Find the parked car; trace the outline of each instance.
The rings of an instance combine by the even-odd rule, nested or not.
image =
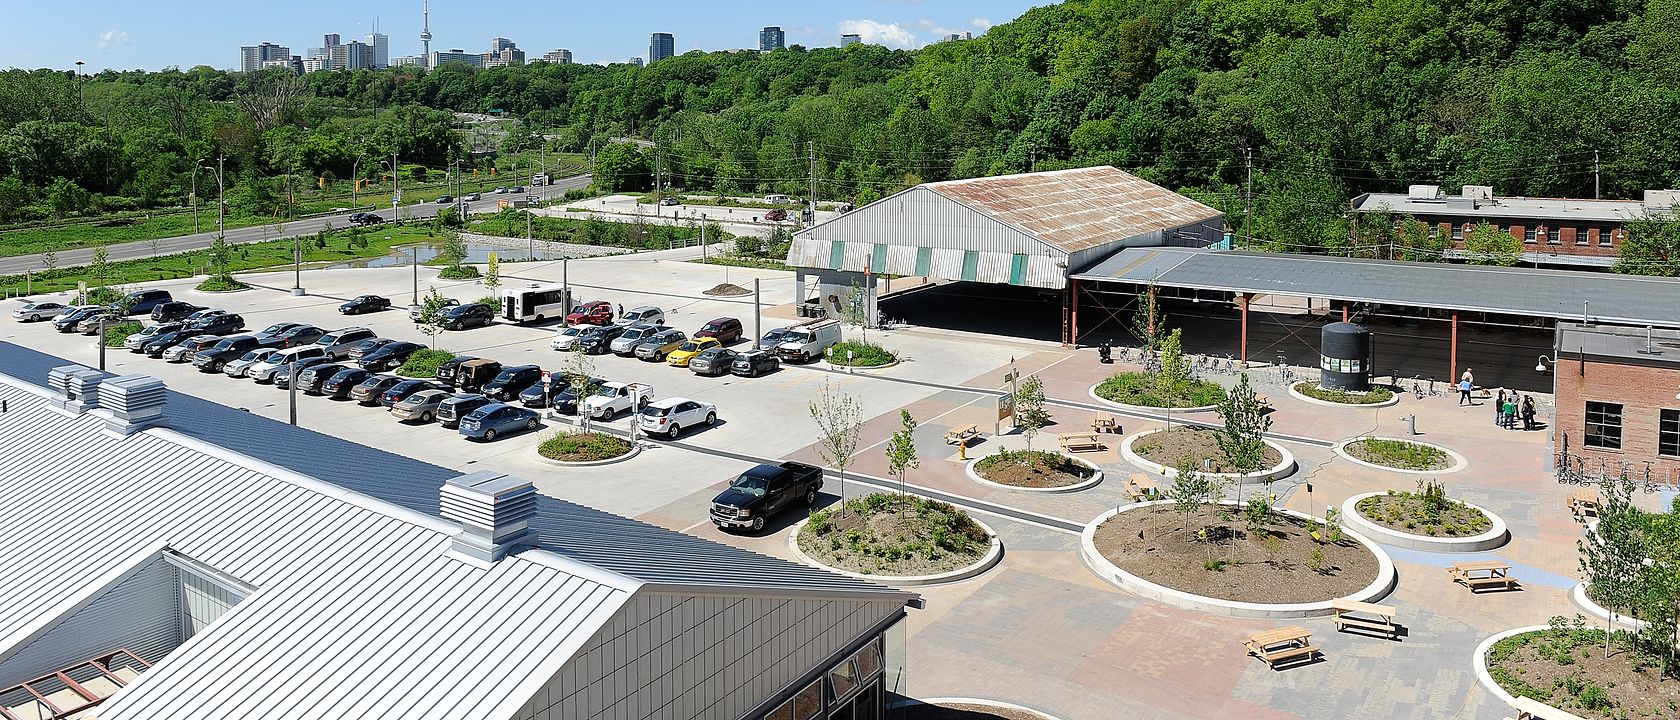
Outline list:
[[[292,328],[304,326],[304,323],[290,322],[279,322],[273,324],[262,330],[255,333],[255,336],[261,339],[267,339],[275,337]]]
[[[448,204],[454,202],[455,198],[449,195],[443,195],[434,200],[434,203],[439,205]]]
[[[76,308],[58,302],[48,301],[29,301],[12,311],[13,318],[20,322],[31,322],[54,318]]]
[[[259,383],[274,381],[277,372],[281,367],[290,365],[294,356],[299,363],[314,359],[326,360],[325,349],[315,346],[304,346],[278,350],[249,367],[246,372],[247,376]]]
[[[270,337],[268,342],[278,348],[284,348],[299,347],[313,344],[326,334],[326,330],[310,325],[297,325]]]
[[[618,324],[628,326],[643,324],[661,326],[665,325],[665,314],[661,309],[651,306],[640,306],[623,313],[614,321]]]
[[[704,337],[713,337],[718,339],[721,344],[730,345],[740,340],[743,330],[740,320],[732,317],[720,317],[708,322],[693,335],[697,338]]]
[[[341,372],[349,368],[344,365],[329,361],[319,364],[313,365],[299,372],[297,380],[297,389],[304,394],[322,394],[327,382]]]
[[[670,328],[651,335],[636,346],[635,355],[638,359],[657,362],[665,360],[668,355],[682,346],[688,339],[683,331],[674,328]]]
[[[161,358],[166,362],[190,362],[198,351],[210,349],[223,339],[221,336],[200,334],[191,337],[169,348],[162,353]]]
[[[748,528],[755,532],[763,531],[769,518],[799,503],[808,508],[815,507],[818,492],[824,484],[824,476],[821,468],[809,464],[787,461],[779,464],[761,464],[747,470],[731,482],[730,486],[712,500],[709,513],[713,524],[721,529]]]
[[[412,304],[408,306],[408,313],[410,320],[417,323],[421,320],[424,310],[424,304]],[[454,307],[460,305],[460,300],[453,298],[442,298],[443,305],[446,307]]]
[[[528,387],[539,382],[541,378],[541,367],[534,365],[521,365],[503,368],[501,372],[482,387],[483,395],[499,401],[510,402],[514,400]]]
[[[494,189],[494,194],[507,194],[508,190],[507,186],[499,186]]]
[[[522,391],[518,397],[519,403],[526,407],[551,408],[560,413],[573,415],[577,410],[577,397],[579,388],[589,392],[607,381],[600,378],[589,378],[586,389],[575,387],[574,378],[564,375],[553,375],[546,389],[540,381]]]
[[[171,302],[173,298],[167,290],[152,289],[150,290],[139,290],[128,293],[117,305],[123,309],[122,315],[128,316],[137,315],[147,315],[160,305]]]
[[[478,408],[494,402],[480,394],[474,393],[461,393],[449,397],[441,402],[436,412],[436,418],[441,426],[452,429],[457,428],[461,419]]]
[[[391,301],[387,298],[376,295],[360,295],[340,305],[338,309],[341,314],[351,315],[388,310],[391,306]]]
[[[770,194],[765,196],[764,202],[771,204],[790,204],[794,202],[794,198],[788,195],[782,194]]]
[[[627,411],[634,412],[646,407],[654,398],[654,386],[640,383],[629,383],[607,382],[599,385],[579,406],[579,412],[598,420],[610,420],[619,413]]]
[[[425,348],[421,345],[416,343],[404,341],[400,341],[386,344],[362,356],[358,362],[359,366],[365,369],[374,371],[398,368],[414,353]]]
[[[698,354],[708,349],[721,347],[720,341],[714,337],[698,337],[690,339],[683,343],[675,350],[669,353],[666,359],[667,364],[676,367],[687,367],[690,361]]]
[[[403,380],[388,388],[380,395],[379,403],[388,409],[416,393],[426,390],[444,390],[444,388],[433,380],[404,378]]]
[[[244,378],[249,368],[275,352],[274,348],[260,347],[249,350],[238,358],[225,364],[223,368],[223,374],[231,378]]]
[[[458,355],[440,364],[434,372],[435,379],[447,386],[454,387],[456,378],[462,365],[478,358],[465,355]]]
[[[378,404],[385,391],[397,384],[405,380],[401,377],[385,374],[375,374],[367,377],[350,390],[349,398],[365,406]]]
[[[447,330],[462,330],[472,327],[484,327],[494,324],[495,316],[494,309],[481,303],[469,303],[469,304],[452,307],[445,311],[441,324]]]
[[[587,354],[599,354],[609,352],[611,343],[623,334],[626,329],[622,326],[613,324],[603,326],[588,327],[578,337],[576,349]]]
[[[510,186],[509,191],[511,193],[524,193],[526,190],[525,186],[519,185]]]
[[[242,317],[238,314],[224,313],[204,317],[189,324],[189,328],[205,334],[226,335],[237,333],[244,329],[245,323]]]
[[[748,377],[756,377],[779,369],[780,361],[773,353],[767,350],[758,350],[737,354],[728,369],[733,375]]]
[[[391,406],[391,414],[400,421],[417,421],[422,424],[430,422],[435,418],[437,411],[443,400],[450,396],[445,390],[437,389],[426,389],[414,393]]]
[[[241,335],[221,338],[219,342],[205,349],[195,352],[191,362],[203,372],[221,372],[227,363],[242,357],[245,353],[263,346],[261,341],[253,335]]]
[[[691,359],[688,364],[688,368],[696,375],[718,376],[728,373],[734,360],[739,355],[734,351],[720,347],[713,347],[704,350]]]
[[[178,330],[184,327],[184,323],[176,322],[170,322],[151,325],[144,328],[140,331],[129,335],[124,341],[124,347],[135,353],[141,352],[145,344],[164,334]]]
[[[350,361],[358,361],[367,354],[384,346],[397,341],[392,338],[376,338],[365,339],[355,345],[347,352],[346,359]]]
[[[314,340],[314,344],[327,348],[328,354],[338,360],[346,359],[353,348],[362,341],[378,337],[373,331],[364,327],[348,327],[338,329],[321,335]]]
[[[201,307],[188,315],[184,320],[189,325],[193,325],[207,318],[214,316],[227,314],[226,310],[215,308],[203,308]]]
[[[788,332],[774,349],[780,359],[807,362],[822,357],[827,349],[840,341],[841,333],[840,323],[835,320],[814,320],[787,328]]]
[[[679,199],[675,197],[665,197],[660,200],[659,204],[662,206],[676,206],[681,204]]]
[[[569,351],[576,350],[579,344],[578,340],[585,332],[593,326],[583,325],[571,325],[558,329],[550,343],[551,349],[558,351]]]
[[[320,389],[322,395],[335,399],[342,399],[349,398],[353,389],[361,383],[374,375],[369,371],[354,367],[345,366],[342,370],[325,380]]]
[[[782,209],[771,209],[765,213],[764,218],[767,221],[778,222],[787,220],[787,212]]]
[[[182,301],[172,301],[155,305],[150,312],[150,317],[155,322],[163,322],[181,320],[185,320],[194,314],[207,308]]]
[[[184,328],[178,330],[160,334],[142,346],[142,352],[150,358],[160,358],[165,351],[174,345],[197,335],[197,333]]]
[[[364,213],[358,212],[350,215],[348,219],[353,225],[372,225],[384,222],[384,217],[373,213]]]
[[[109,308],[102,306],[83,306],[56,316],[52,321],[55,331],[62,333],[68,333],[76,331],[83,320],[94,316],[98,313],[109,313]]]
[[[464,391],[477,393],[481,392],[484,386],[496,378],[503,370],[501,363],[490,359],[474,359],[461,364],[455,378],[455,386]]]
[[[674,441],[680,434],[683,428],[693,427],[703,424],[709,426],[715,425],[717,420],[716,408],[711,404],[680,397],[676,397],[654,402],[643,408],[637,418],[639,428],[648,435],[661,434]]]
[[[583,303],[575,308],[567,315],[566,320],[567,324],[605,325],[613,322],[614,308],[612,303],[600,300]]]
[[[104,306],[96,308],[76,324],[75,330],[84,335],[94,335],[99,333],[102,323],[107,326],[120,322],[120,316],[116,309],[109,306]]]
[[[309,369],[317,366],[331,364],[330,359],[324,356],[315,356],[306,358],[300,358],[295,362],[289,362],[278,367],[272,376],[272,384],[278,389],[289,389],[291,378],[291,373],[295,370],[300,376]]]
[[[498,402],[485,405],[474,410],[460,420],[458,426],[458,432],[468,439],[478,439],[488,442],[506,434],[522,431],[535,431],[540,425],[539,416],[535,411]]]
[[[462,197],[462,202],[474,202],[478,201],[482,198],[479,193],[471,193]]]
[[[609,348],[611,352],[623,356],[633,356],[637,345],[660,330],[659,326],[648,324],[638,324],[636,325],[624,326],[623,332],[616,338],[610,341]]]

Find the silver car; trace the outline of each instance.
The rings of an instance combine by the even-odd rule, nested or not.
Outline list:
[[[609,348],[615,354],[627,356],[632,355],[636,346],[653,334],[661,330],[658,326],[647,324],[637,324],[627,328],[624,333],[610,343]]]
[[[120,320],[115,311],[109,308],[101,308],[91,313],[77,324],[75,331],[85,335],[94,335],[99,333],[102,321],[108,326],[117,324]]]
[[[191,361],[193,353],[200,349],[212,346],[216,343],[221,341],[221,336],[213,335],[198,335],[165,350],[161,357],[165,362],[182,362]]]
[[[124,341],[124,348],[136,353],[141,352],[145,344],[151,342],[163,334],[181,329],[184,325],[179,322],[170,322],[152,325],[144,328],[139,332],[129,335]]]
[[[22,306],[13,310],[12,315],[18,322],[29,322],[49,319],[78,308],[77,306],[69,306],[62,303],[47,301],[29,301]]]
[[[254,365],[264,360],[277,351],[271,348],[257,348],[247,352],[238,359],[225,364],[222,371],[227,377],[238,378],[246,377],[249,369]]]
[[[417,420],[421,423],[429,422],[435,418],[439,407],[443,401],[451,397],[447,391],[441,390],[423,390],[393,405],[390,409],[392,415],[402,421]]]

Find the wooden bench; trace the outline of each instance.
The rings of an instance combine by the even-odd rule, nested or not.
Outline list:
[[[1510,565],[1499,561],[1477,561],[1454,564],[1447,569],[1453,581],[1464,585],[1473,593],[1483,587],[1503,586],[1508,590],[1515,586],[1515,579],[1509,576]]]
[[[1583,517],[1598,517],[1598,510],[1600,501],[1596,492],[1586,488],[1577,488],[1566,501],[1567,508],[1574,514]]]
[[[954,427],[944,435],[944,440],[946,444],[950,445],[966,443],[970,439],[979,435],[978,426],[973,423]]]
[[[1271,668],[1276,669],[1279,663],[1292,660],[1302,660],[1309,661],[1319,654],[1321,650],[1308,642],[1311,632],[1299,627],[1291,626],[1261,632],[1249,635],[1244,642],[1247,652],[1265,661]]]
[[[1122,431],[1117,419],[1111,414],[1097,414],[1092,421],[1092,429],[1094,433],[1120,433]]]
[[[1081,452],[1090,452],[1106,450],[1108,446],[1097,434],[1073,434],[1071,435],[1064,435],[1059,438],[1060,445],[1064,451],[1072,453]]]
[[[1135,473],[1130,476],[1126,488],[1128,493],[1134,501],[1144,501],[1160,499],[1160,492],[1158,487],[1150,477],[1141,473]]]
[[[1338,632],[1351,627],[1380,631],[1387,635],[1392,639],[1397,639],[1397,627],[1394,622],[1397,612],[1395,607],[1335,598],[1331,603],[1335,614],[1334,621]]]

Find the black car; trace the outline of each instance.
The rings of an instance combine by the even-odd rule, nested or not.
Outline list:
[[[183,329],[161,334],[143,346],[142,352],[152,358],[161,358],[163,352],[174,345],[187,340],[198,335],[198,331]]]
[[[165,322],[182,320],[199,311],[206,308],[182,301],[171,301],[156,305],[151,309],[150,316],[154,322]]]
[[[575,414],[578,401],[577,393],[569,376],[554,374],[547,390],[545,399],[545,388],[540,381],[519,393],[518,400],[522,406],[537,408],[548,407],[564,414]],[[590,378],[588,385],[592,389],[607,381],[600,378]]]
[[[72,333],[81,322],[102,312],[109,312],[109,308],[102,306],[89,306],[67,312],[54,318],[52,322],[56,331],[63,333]]]
[[[161,305],[171,302],[173,297],[167,290],[139,290],[130,293],[117,305],[123,309],[122,315],[139,315],[148,314]]]
[[[474,356],[458,355],[439,365],[435,371],[434,376],[438,381],[452,387],[455,385],[455,380],[461,365],[467,362],[478,359]]]
[[[779,368],[780,361],[773,353],[767,350],[738,353],[729,366],[729,371],[735,375],[749,377],[757,377],[768,372],[773,372]]]
[[[314,365],[298,372],[298,390],[306,394],[321,394],[326,382],[347,368],[343,365],[330,362]]]
[[[475,302],[448,308],[443,315],[442,326],[449,330],[461,330],[471,327],[484,327],[494,323],[494,311],[490,306]]]
[[[456,428],[462,418],[480,407],[495,402],[480,394],[472,393],[460,393],[445,400],[440,404],[436,414],[436,419],[444,428]]]
[[[288,389],[290,384],[291,372],[295,369],[300,376],[310,368],[331,363],[330,358],[324,356],[316,357],[299,358],[277,368],[272,377],[273,386],[279,389]]]
[[[326,331],[318,327],[300,324],[286,329],[272,336],[271,340],[274,347],[279,348],[299,347],[311,344],[327,333]]]
[[[358,212],[350,214],[348,221],[355,225],[369,225],[378,224],[384,222],[383,217],[373,213]]]
[[[501,373],[483,386],[482,391],[485,396],[502,401],[513,401],[527,388],[541,381],[541,367],[534,365],[521,365],[504,368]]]
[[[449,389],[432,380],[403,380],[385,390],[379,397],[380,404],[388,408],[419,392],[427,390],[446,390]]]
[[[340,305],[338,309],[340,313],[349,315],[388,310],[391,306],[391,301],[385,297],[374,295],[360,295]]]
[[[612,324],[588,330],[579,335],[577,339],[577,349],[587,354],[603,354],[610,351],[610,343],[625,332],[625,327],[620,325]]]
[[[361,368],[375,371],[400,367],[414,352],[424,349],[422,345],[413,342],[399,341],[386,344],[373,351],[362,356],[357,363]]]
[[[271,325],[255,334],[259,339],[268,339],[279,335],[293,328],[305,326],[305,323],[289,322],[279,322]]]
[[[220,372],[228,362],[239,358],[249,351],[264,346],[263,342],[255,336],[245,335],[225,338],[212,346],[194,353],[192,364],[203,372]]]
[[[351,348],[348,353],[347,359],[353,362],[358,361],[367,354],[383,346],[396,342],[395,338],[380,338],[376,337],[361,341]]]
[[[373,376],[372,372],[359,368],[345,367],[325,380],[318,389],[321,394],[334,399],[344,399],[349,397],[352,389],[364,381]]]
[[[190,324],[188,328],[200,334],[221,335],[227,335],[243,331],[245,324],[241,315],[231,313],[208,316]]]

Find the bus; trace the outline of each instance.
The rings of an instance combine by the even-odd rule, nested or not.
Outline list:
[[[564,318],[572,305],[568,296],[568,289],[562,284],[532,284],[522,288],[511,288],[503,290],[501,301],[503,318],[516,323],[539,321],[549,318]]]

